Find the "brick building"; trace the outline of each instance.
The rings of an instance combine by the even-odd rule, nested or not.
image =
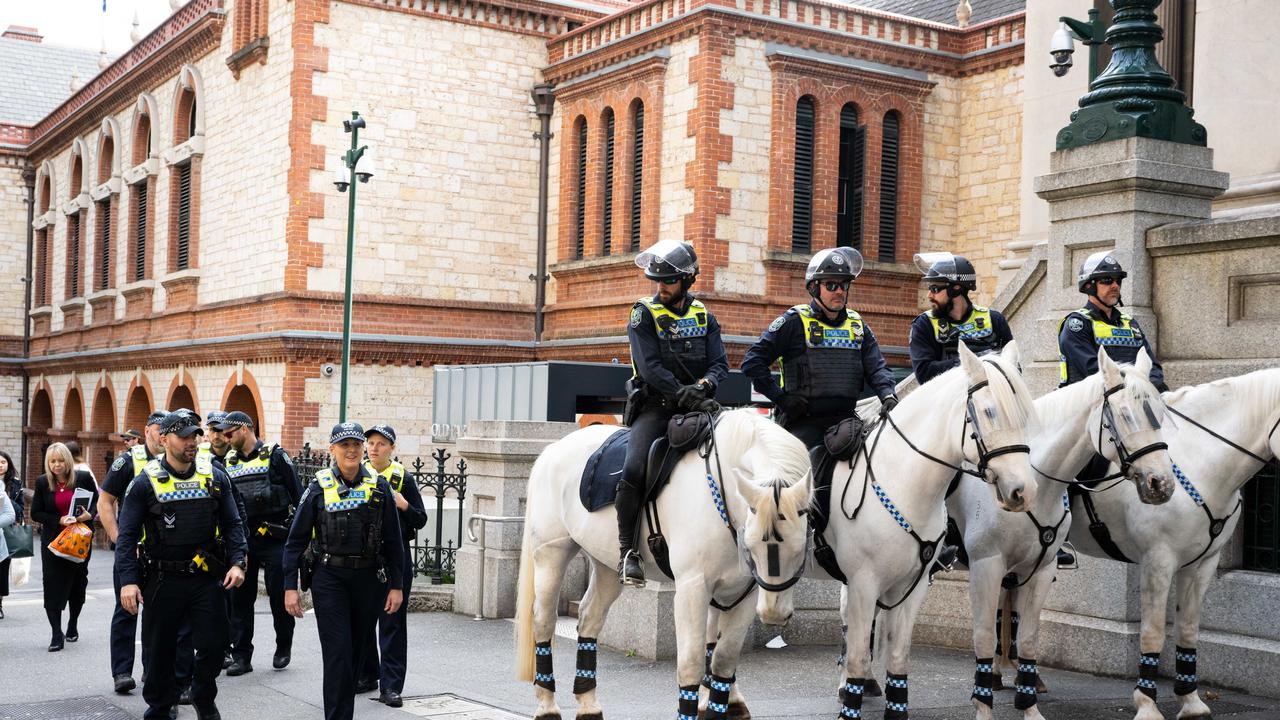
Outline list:
[[[260,421],[262,435],[293,448],[320,441],[337,416],[339,382],[323,368],[339,360],[347,201],[329,182],[348,141],[340,122],[354,109],[365,115],[376,177],[358,189],[351,416],[395,423],[407,455],[429,440],[432,365],[563,358],[627,361],[623,320],[633,299],[652,290],[632,265],[636,249],[668,236],[691,240],[703,260],[698,289],[721,320],[734,363],[769,320],[804,296],[801,277],[810,252],[839,243],[859,246],[869,263],[852,296],[896,364],[904,364],[907,327],[922,301],[910,256],[921,249],[950,249],[979,256],[985,298],[994,292],[995,255],[1018,236],[1024,19],[1021,0],[970,0],[959,13],[955,1],[864,0],[857,6],[820,0],[335,0],[192,0],[76,90],[31,117],[0,117],[0,256],[21,268],[30,237],[33,281],[29,305],[17,278],[0,287],[0,446],[16,450],[22,428],[32,473],[44,442],[78,437],[98,464],[115,431],[140,426],[152,406],[243,409]],[[550,146],[546,324],[541,342],[533,340],[540,164],[531,88],[554,83],[556,97]]]

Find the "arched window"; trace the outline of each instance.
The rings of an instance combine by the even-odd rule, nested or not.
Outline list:
[[[850,102],[842,108],[840,118],[840,145],[837,199],[837,245],[861,249],[862,244],[865,142],[866,135],[865,127],[859,125],[857,108]]]
[[[637,99],[632,105],[632,124],[633,142],[631,162],[631,202],[629,223],[630,249],[633,253],[639,251],[641,244],[641,227],[643,188],[644,119],[644,103]]]
[[[575,124],[575,149],[576,157],[575,172],[576,188],[575,199],[574,258],[580,258],[584,257],[585,241],[585,208],[587,164],[587,141],[588,129],[585,117],[580,117]]]
[[[156,116],[156,103],[150,95],[142,95],[136,103],[133,124],[131,155],[131,168],[145,167],[143,172],[135,172],[130,175],[129,196],[129,218],[127,236],[127,262],[126,277],[129,282],[139,282],[152,276],[150,250],[154,233],[155,175],[159,162],[154,151],[153,120]]]
[[[198,266],[199,192],[203,148],[202,81],[195,68],[187,64],[179,74],[178,87],[175,95],[173,144],[183,150],[171,167],[170,185],[169,272],[185,270]]]
[[[812,216],[816,114],[814,100],[809,96],[804,96],[798,102],[796,108],[793,206],[792,229],[792,252],[805,253],[810,252],[812,242]]]
[[[602,235],[602,255],[609,255],[611,251],[612,237],[615,142],[615,116],[612,108],[605,108],[602,119],[602,125],[604,132],[603,148],[604,166],[604,172],[602,198],[602,214],[603,218]]]
[[[115,286],[113,262],[115,256],[119,184],[120,170],[119,166],[118,127],[114,120],[108,119],[102,123],[98,152],[98,171],[94,190],[97,245],[95,249],[94,288],[99,291],[108,289]]]
[[[899,194],[900,152],[900,119],[897,111],[890,111],[884,116],[881,155],[881,173],[878,244],[878,259],[883,262],[894,262],[896,253]]]
[[[82,209],[73,209],[67,216],[64,294],[66,299],[76,298],[83,294],[82,276],[84,243],[83,228],[86,212]],[[84,190],[84,182],[83,143],[77,139],[73,145],[69,176],[68,199],[77,199]]]
[[[41,225],[34,233],[35,256],[34,261],[34,305],[39,308],[50,304],[49,287],[49,264],[50,260],[49,235],[50,231],[48,225]],[[49,210],[53,193],[52,166],[46,162],[41,169],[37,185],[37,205],[39,215],[44,216]]]

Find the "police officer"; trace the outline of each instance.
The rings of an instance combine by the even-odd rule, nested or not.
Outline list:
[[[893,377],[888,369],[873,332],[857,313],[846,308],[850,285],[862,270],[863,258],[853,247],[839,247],[816,252],[806,270],[805,281],[811,302],[794,306],[772,322],[746,354],[741,368],[756,390],[766,396],[781,410],[781,423],[811,449],[821,444],[827,428],[855,414],[857,401],[868,384],[882,401],[881,413],[887,413],[897,402]],[[781,386],[774,380],[769,367],[777,360],[781,367]]]
[[[350,720],[354,710],[356,669],[363,666],[363,651],[380,613],[395,614],[402,605],[404,558],[402,540],[391,486],[362,463],[366,436],[360,424],[346,421],[333,427],[330,437],[331,465],[318,471],[299,504],[289,532],[284,554],[286,608],[295,617],[303,617],[299,591],[299,571],[308,548],[314,568],[310,581],[323,662],[323,691],[325,720]]]
[[[254,606],[257,597],[259,569],[264,570],[275,635],[274,669],[283,669],[289,664],[295,621],[284,608],[283,597],[282,553],[292,510],[299,501],[301,489],[287,453],[275,443],[265,443],[257,437],[253,420],[243,411],[231,411],[215,426],[230,446],[225,458],[226,470],[247,509],[246,531],[249,545],[249,560],[245,583],[232,594],[232,663],[227,669],[228,676],[239,676],[253,671]]]
[[[405,559],[402,590],[404,598],[409,596],[414,572],[410,543],[427,521],[421,493],[400,462],[394,460],[396,436],[394,428],[386,424],[377,424],[366,431],[367,468],[373,474],[385,480],[391,488],[393,501],[398,511]],[[396,613],[379,615],[377,636],[370,632],[365,648],[365,660],[356,688],[357,694],[381,687],[379,701],[391,707],[401,707],[407,662],[407,603],[402,603]]]
[[[924,273],[922,281],[926,283],[931,309],[918,316],[911,325],[909,351],[913,369],[918,382],[922,384],[959,365],[958,344],[962,339],[970,349],[979,354],[1001,350],[1013,337],[1007,321],[999,311],[974,305],[968,297],[969,292],[976,289],[976,274],[972,265],[966,258],[945,252],[915,254],[914,263]]]
[[[118,509],[131,481],[140,474],[148,462],[163,452],[160,423],[169,414],[163,410],[155,410],[148,416],[144,429],[144,442],[129,447],[113,462],[102,484],[98,505],[99,518],[111,541],[116,543],[118,536],[117,515]],[[116,601],[109,632],[110,660],[115,692],[126,695],[137,686],[132,676],[137,630],[137,616],[126,611],[119,600],[120,592],[119,565],[113,571]],[[143,664],[145,674],[147,656],[144,647]]]
[[[1115,362],[1135,363],[1140,348],[1145,348],[1153,361],[1149,379],[1162,392],[1167,391],[1162,368],[1138,321],[1120,309],[1122,283],[1127,273],[1108,251],[1091,254],[1083,264],[1077,279],[1078,290],[1088,296],[1083,309],[1069,312],[1060,324],[1058,340],[1060,352],[1060,387],[1075,383],[1097,372],[1097,353],[1100,346]]]
[[[630,428],[624,466],[615,501],[618,522],[620,551],[619,578],[624,585],[644,586],[644,567],[635,545],[639,510],[644,500],[647,455],[653,442],[666,433],[668,422],[675,412],[710,409],[718,386],[729,373],[719,325],[714,316],[689,291],[699,272],[697,256],[691,243],[664,239],[638,255],[635,261],[647,278],[657,283],[655,296],[639,298],[630,311],[628,330],[633,376],[628,382],[628,406],[625,419]]]
[[[218,428],[221,422],[226,419],[228,413],[221,410],[212,410],[206,416],[205,420],[207,440],[199,445],[200,449],[211,453],[214,466],[225,471],[225,457],[231,449],[228,439]],[[232,483],[232,493],[236,503],[238,512],[243,522],[247,515],[243,499],[234,483]],[[223,655],[222,668],[227,669],[233,663],[230,638]],[[228,618],[234,618],[234,593],[225,593]],[[189,689],[181,697],[180,704],[189,704]],[[181,646],[179,652],[180,659],[184,650]]]
[[[199,417],[189,411],[169,413],[160,424],[164,456],[149,461],[127,489],[120,519],[116,561],[121,583],[120,600],[126,611],[134,615],[144,603],[142,641],[153,669],[144,680],[143,696],[148,706],[143,718],[170,718],[176,716],[177,689],[173,673],[162,671],[174,666],[179,630],[185,622],[192,628],[193,643],[198,653],[192,680],[192,697],[199,720],[220,720],[215,702],[222,647],[226,646],[228,629],[223,592],[243,583],[246,545],[227,475],[213,466],[210,455],[198,453],[196,435],[201,433]]]

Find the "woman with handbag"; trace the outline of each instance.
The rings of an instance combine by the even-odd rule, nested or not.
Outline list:
[[[78,641],[78,618],[86,599],[88,554],[81,563],[51,552],[50,545],[68,527],[81,523],[91,526],[96,510],[96,486],[90,474],[75,471],[73,458],[64,443],[52,443],[45,453],[45,473],[36,480],[31,507],[31,520],[42,525],[42,572],[45,608],[52,632],[48,651],[62,651],[64,642]],[[88,504],[76,503],[74,517],[72,512],[76,489],[82,489],[91,495]],[[65,635],[61,626],[61,613],[70,604],[70,615]]]
[[[4,533],[0,531],[0,619],[4,619],[3,598],[8,595],[9,587],[10,552]],[[15,508],[7,493],[0,488],[0,530],[14,525],[17,518]]]

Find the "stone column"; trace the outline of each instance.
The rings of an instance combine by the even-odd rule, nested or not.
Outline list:
[[[1158,321],[1152,309],[1153,277],[1151,260],[1146,248],[1146,233],[1153,227],[1176,221],[1209,218],[1212,200],[1228,187],[1228,174],[1212,170],[1212,149],[1139,137],[1124,139],[1055,152],[1051,155],[1050,174],[1034,178],[1034,192],[1050,203],[1050,228],[1044,293],[1047,313],[1038,318],[1034,334],[1019,338],[1025,357],[1034,360],[1027,377],[1036,391],[1043,393],[1058,385],[1057,325],[1068,311],[1083,306],[1084,296],[1077,291],[1076,275],[1084,259],[1098,250],[1111,250],[1128,273],[1123,290],[1124,309],[1138,319],[1158,350]]]
[[[468,467],[467,490],[467,515],[524,516],[528,478],[534,461],[546,446],[577,428],[573,423],[476,420],[468,424],[466,434],[457,441],[457,452],[466,459]],[[483,603],[483,616],[490,617],[514,617],[523,527],[522,523],[489,524],[485,539],[484,598],[479,600],[479,546],[465,539],[457,555],[454,612],[475,616],[479,604]]]

